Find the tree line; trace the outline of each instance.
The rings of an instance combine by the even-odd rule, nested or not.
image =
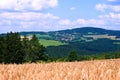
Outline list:
[[[80,61],[93,60],[97,60],[110,59],[115,59],[120,58],[120,51],[116,52],[111,52],[98,54],[86,55],[81,55],[76,52],[76,50],[71,50],[73,51],[70,51],[66,57],[62,57],[56,58],[55,62],[56,61],[60,62],[67,61],[71,62],[76,61]]]

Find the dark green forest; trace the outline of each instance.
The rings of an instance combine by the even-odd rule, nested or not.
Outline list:
[[[55,47],[56,46],[51,46],[47,47],[47,54],[51,55],[49,56],[54,56],[58,57],[67,56],[68,54],[71,50],[75,50],[79,55],[89,55],[98,54],[107,53],[114,52],[112,53],[117,52],[119,52],[120,50],[120,45],[118,44],[113,44],[118,42],[119,42],[119,41],[107,39],[99,39],[94,41],[88,42],[79,42],[81,41],[77,42],[72,42],[67,45],[62,45]]]
[[[38,60],[43,60],[43,61],[47,60],[47,58],[46,60],[47,56],[44,52],[45,52],[45,47],[39,44],[39,42],[36,36],[34,34],[31,40],[27,40],[29,39],[25,37],[22,39],[21,40],[19,33],[15,33],[9,32],[11,33],[7,33],[6,35],[1,35],[0,38],[0,63],[19,63],[30,62],[34,62]]]

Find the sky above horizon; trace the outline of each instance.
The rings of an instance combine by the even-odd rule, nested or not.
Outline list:
[[[68,29],[84,27],[95,27],[109,29],[116,30],[120,30],[120,0],[0,0],[0,33],[4,33],[12,31],[14,32],[29,31],[51,31]]]

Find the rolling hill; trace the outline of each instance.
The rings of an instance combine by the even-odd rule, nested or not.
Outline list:
[[[75,50],[78,54],[85,55],[98,54],[112,52],[120,51],[120,31],[110,30],[103,29],[99,28],[89,27],[83,27],[85,28],[80,28],[64,30],[57,31],[45,32],[20,32],[21,35],[25,35],[30,36],[28,35],[36,34],[36,35],[40,41],[40,43],[47,47],[46,53],[51,56],[55,56],[59,57],[68,55],[69,52],[73,50]]]

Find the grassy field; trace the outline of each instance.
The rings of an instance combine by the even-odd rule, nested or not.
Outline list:
[[[46,47],[49,46],[54,46],[65,45],[67,43],[63,43],[59,41],[51,40],[40,39],[39,42]]]
[[[115,42],[112,44],[116,44],[120,45],[120,42]]]
[[[47,63],[25,64],[18,64],[20,65],[12,64],[1,64],[0,67],[0,80],[120,80],[120,59],[115,59],[117,60],[108,60],[92,61],[75,62],[71,62],[51,63]]]
[[[53,38],[51,36],[47,35],[36,34],[37,37],[41,37],[48,38]]]

